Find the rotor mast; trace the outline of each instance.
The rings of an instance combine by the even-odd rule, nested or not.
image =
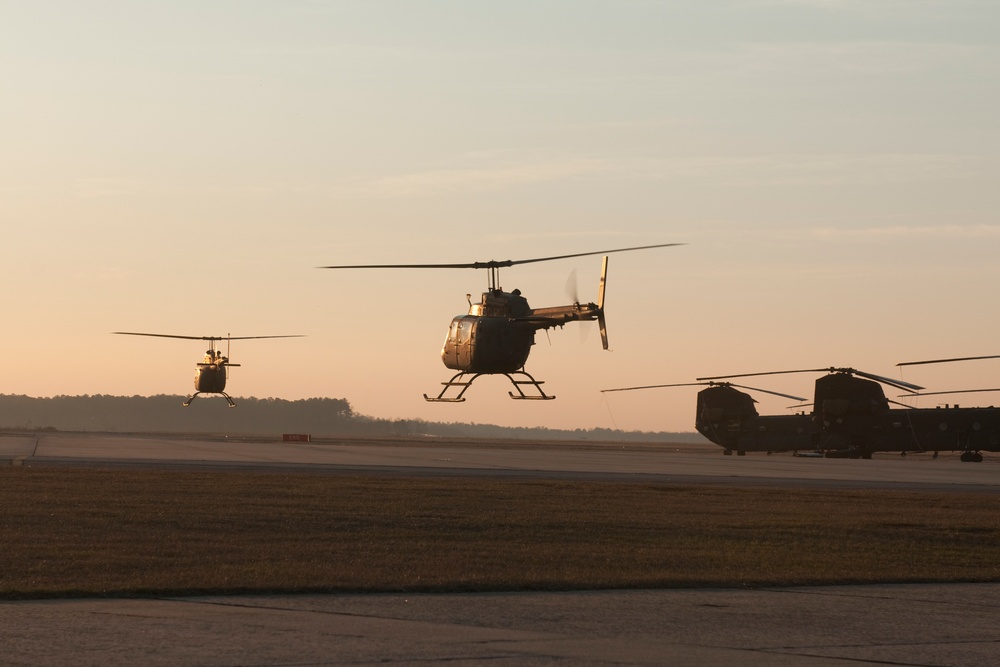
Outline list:
[[[488,284],[488,288],[491,292],[499,290],[502,290],[499,279],[499,266],[491,263],[489,267]]]

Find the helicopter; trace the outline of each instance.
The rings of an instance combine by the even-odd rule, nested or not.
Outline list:
[[[189,397],[181,404],[185,407],[189,406],[193,400],[201,394],[221,394],[226,400],[230,408],[236,408],[236,403],[225,391],[229,368],[241,365],[229,362],[229,348],[231,340],[247,340],[254,339],[303,337],[299,335],[257,336],[233,337],[228,335],[224,337],[218,336],[190,336],[116,331],[111,333],[118,335],[127,335],[209,341],[209,347],[202,362],[197,363],[194,379],[195,393]],[[216,346],[216,342],[226,340],[228,350],[224,356]]]
[[[947,407],[927,409],[915,408],[887,398],[882,384],[909,392],[903,396],[918,396],[925,387],[850,368],[830,367],[696,378],[710,387],[699,392],[695,428],[710,441],[724,448],[724,453],[743,455],[749,451],[804,451],[821,452],[828,458],[871,458],[874,452],[931,452],[936,459],[938,451],[960,451],[962,462],[982,462],[982,451],[1000,451],[1000,409]],[[753,398],[728,381],[737,378],[804,372],[823,372],[827,374],[816,380],[812,412],[793,415],[758,415]]]
[[[816,380],[812,414],[794,417],[808,416],[813,425],[799,433],[800,440],[794,450],[811,449],[824,452],[827,457],[871,458],[873,451],[906,451],[910,444],[906,439],[910,432],[904,430],[904,420],[897,414],[913,410],[909,406],[887,399],[882,384],[913,393],[924,388],[917,385],[852,368],[840,367],[829,367],[707,377],[698,380],[714,380],[795,373],[828,373]],[[789,416],[764,416],[758,426],[775,425]],[[903,410],[891,410],[890,403],[902,406]]]
[[[957,405],[934,408],[943,416],[939,428],[943,431],[948,431],[948,426],[954,424],[955,436],[962,451],[961,460],[968,462],[982,462],[982,450],[995,451],[1000,437],[997,433],[1000,428],[997,423],[1000,418],[995,414],[999,411],[994,407],[983,408],[969,407],[963,408]],[[981,356],[951,358],[897,363],[898,367],[979,360],[1000,358],[1000,354]],[[911,394],[918,397],[1000,391],[1000,388],[988,388],[925,392]]]
[[[701,381],[690,383],[679,383],[605,389],[602,393],[662,388],[701,386],[709,387],[698,392],[696,410],[696,430],[710,441],[723,447],[725,455],[732,455],[733,451],[742,457],[748,451],[764,451],[769,452],[794,451],[808,448],[808,438],[803,436],[811,429],[812,421],[810,416],[802,414],[761,417],[755,406],[756,400],[748,393],[738,389],[744,389],[799,401],[806,401],[803,397],[727,382]]]
[[[556,396],[544,393],[541,382],[524,370],[537,331],[561,326],[574,321],[598,321],[603,348],[608,349],[604,304],[607,269],[607,254],[683,245],[679,243],[660,244],[528,259],[449,264],[326,265],[323,269],[488,269],[488,286],[479,303],[473,304],[470,295],[466,295],[469,305],[468,313],[453,318],[441,352],[442,361],[447,368],[457,371],[450,379],[442,383],[443,387],[436,396],[423,395],[425,400],[431,402],[463,402],[465,393],[476,379],[483,375],[503,375],[511,382],[515,391],[507,391],[512,399],[552,400]],[[518,288],[506,293],[500,285],[499,270],[509,266],[604,254],[596,303],[581,304],[577,299],[569,305],[532,309]],[[456,390],[454,396],[446,396],[450,390]]]

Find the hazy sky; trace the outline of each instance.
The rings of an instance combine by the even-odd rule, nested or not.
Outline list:
[[[308,334],[307,338],[233,343],[230,389],[235,396],[342,397],[370,416],[554,427],[693,430],[696,388],[601,394],[603,388],[690,381],[697,376],[834,365],[899,377],[899,360],[1000,353],[1000,265],[1000,4],[994,0],[544,0],[536,1],[30,2],[0,0],[0,209],[5,310],[0,394],[187,394],[204,346],[197,342],[111,336],[115,329],[194,335]],[[602,351],[595,323],[542,332],[526,366],[558,400],[512,401],[504,378],[480,378],[460,406],[424,403],[450,375],[438,356],[450,320],[486,287],[486,274],[475,271],[324,271],[326,264],[456,262],[516,259],[670,242],[687,246],[610,256],[607,304],[611,352]],[[581,300],[595,299],[600,256],[515,267],[500,273],[504,289],[520,288],[534,307],[567,304],[567,277],[576,273]],[[1000,360],[905,370],[904,378],[937,389],[1000,386]],[[756,386],[811,397],[812,375],[762,378]],[[762,413],[784,413],[788,400],[759,397]],[[962,404],[997,402],[994,394],[962,400]]]

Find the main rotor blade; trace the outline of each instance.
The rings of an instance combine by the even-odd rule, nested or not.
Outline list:
[[[926,392],[914,393],[905,395],[901,395],[901,397],[921,396],[926,396],[963,393],[976,393],[1000,391],[1000,388],[994,388],[990,389],[981,389],[961,390]]]
[[[697,380],[715,380],[732,378],[747,377],[770,375],[815,372],[831,372],[838,369],[830,368],[819,368],[817,369],[802,369],[779,371],[763,372],[749,373],[697,378]]]
[[[685,245],[684,243],[668,243],[636,247],[614,249],[529,259],[517,260],[491,260],[486,262],[430,264],[389,264],[367,265],[338,265],[318,267],[327,269],[380,268],[400,268],[404,269],[427,268],[460,268],[487,269],[507,267],[516,265],[603,254]]]
[[[123,335],[146,336],[193,340],[207,340],[211,341],[224,339],[225,337],[188,336],[150,333],[128,332],[115,331],[111,334]]]
[[[284,338],[301,337],[305,337],[305,335],[268,335],[264,336],[227,336],[223,338],[226,340],[239,340],[262,339]]]
[[[910,391],[917,391],[925,388],[914,384],[861,371],[851,368],[845,368],[830,367],[826,368],[804,369],[729,375],[697,378],[699,380],[714,380],[743,377],[810,372],[820,372],[853,374],[898,388]]]
[[[729,386],[741,388],[773,395],[793,400],[804,401],[808,399],[796,396],[782,393],[770,390],[742,385],[725,383],[729,385]],[[718,383],[709,383],[712,384],[720,384]]]
[[[601,390],[603,393],[610,392],[672,387],[702,386],[737,387],[750,390],[774,395],[792,400],[805,401],[805,398],[749,386],[734,384],[727,382],[696,382],[692,383],[685,383],[654,385],[620,388]]]
[[[882,383],[898,388],[915,392],[924,389],[924,387],[910,383],[861,371],[853,370],[854,374]]]
[[[601,255],[619,252],[623,252],[657,248],[687,245],[683,243],[669,243],[635,247],[614,249],[564,255],[522,260],[509,261],[501,265],[506,266],[540,262],[586,256]]]
[[[986,356],[980,356],[957,358],[940,359],[908,362],[902,362],[895,365],[899,366],[918,365],[953,362],[961,361],[989,359],[1000,358],[1000,355],[990,355]]]
[[[688,383],[666,384],[617,388],[601,390],[602,393],[625,391],[650,389],[657,388],[677,387],[700,386],[707,384],[703,382],[695,382],[693,383]]]
[[[158,337],[193,340],[219,341],[224,340],[244,340],[253,339],[276,338],[304,337],[304,335],[286,335],[264,336],[247,336],[243,337],[221,336],[193,336],[175,335],[151,333],[127,332],[116,331],[110,333],[120,335],[128,335]]]

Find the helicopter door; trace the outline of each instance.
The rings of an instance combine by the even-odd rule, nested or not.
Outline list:
[[[469,316],[457,316],[452,321],[447,338],[442,349],[442,359],[446,367],[457,370],[470,370],[472,362],[472,343],[477,318]]]

